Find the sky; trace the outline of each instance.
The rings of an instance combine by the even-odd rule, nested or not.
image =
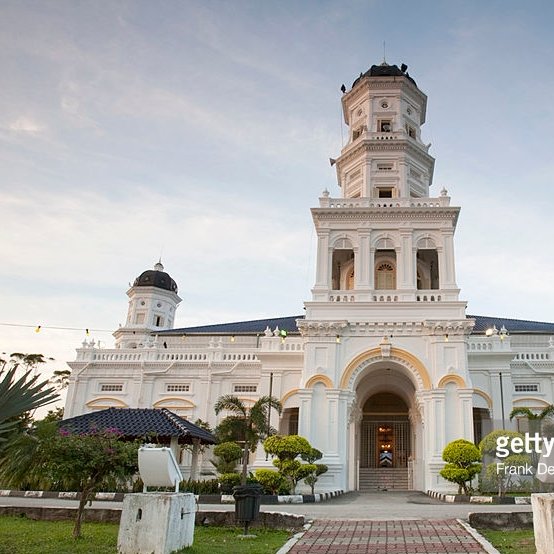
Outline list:
[[[327,159],[339,156],[341,141],[340,87],[384,59],[391,64],[407,63],[410,74],[428,96],[427,122],[421,132],[436,160],[432,196],[446,186],[454,204],[462,207],[455,239],[458,282],[469,313],[554,322],[553,188],[554,60],[553,4],[546,1],[287,1],[152,1],[3,0],[0,5],[0,324],[0,352],[39,352],[56,359],[50,369],[64,369],[89,329],[102,346],[113,345],[111,333],[126,318],[128,284],[160,258],[177,283],[183,300],[175,318],[177,327],[301,314],[314,280],[315,235],[310,214],[324,188],[339,197],[335,171]]]

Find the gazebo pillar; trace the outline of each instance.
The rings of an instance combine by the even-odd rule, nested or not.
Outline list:
[[[180,448],[178,440],[180,438],[177,436],[172,436],[170,439],[170,448],[179,464],[180,461]]]
[[[198,462],[200,447],[200,439],[196,438],[192,438],[192,449],[191,464],[190,479],[194,481],[198,479]]]

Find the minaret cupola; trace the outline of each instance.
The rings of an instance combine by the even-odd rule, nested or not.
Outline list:
[[[124,347],[133,347],[144,343],[152,333],[173,328],[176,309],[181,300],[178,294],[177,282],[165,271],[160,260],[152,269],[144,271],[135,279],[133,284],[127,292],[129,299],[128,313],[125,325],[115,332],[117,346]]]
[[[421,127],[425,122],[427,98],[407,72],[407,66],[403,64],[399,67],[385,63],[374,65],[354,81],[350,90],[343,89],[342,105],[345,122],[349,129],[348,140],[336,162],[337,178],[344,198],[391,198],[428,197],[433,175],[434,160],[428,153],[429,145],[423,143],[421,137]]]

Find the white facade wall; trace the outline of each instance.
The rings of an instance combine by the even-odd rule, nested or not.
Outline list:
[[[287,433],[292,412],[298,410],[298,432],[324,453],[322,462],[330,466],[318,485],[324,489],[358,490],[370,450],[368,429],[377,415],[370,400],[392,394],[405,406],[402,425],[409,425],[409,459],[401,461],[409,476],[409,486],[419,490],[452,488],[439,475],[442,451],[448,442],[459,438],[474,439],[474,415],[478,414],[481,435],[493,429],[514,427],[508,416],[514,407],[523,406],[540,409],[554,401],[554,340],[547,334],[553,326],[544,323],[538,332],[525,334],[526,322],[509,322],[510,333],[494,328],[488,335],[472,332],[474,321],[467,318],[456,281],[453,237],[459,212],[444,189],[437,197],[428,196],[435,164],[420,136],[426,110],[426,97],[406,76],[363,76],[342,98],[344,117],[350,129],[349,141],[335,162],[342,196],[334,199],[325,190],[312,214],[317,236],[316,276],[311,299],[305,303],[305,318],[300,318],[283,339],[277,327],[244,330],[242,325],[213,326],[195,330],[170,331],[179,299],[176,292],[141,286],[131,286],[127,324],[115,332],[115,349],[106,349],[85,340],[73,362],[65,417],[108,407],[165,407],[193,421],[200,418],[214,427],[219,422],[212,408],[222,394],[235,394],[248,403],[271,392],[284,403],[283,418],[273,412],[271,426]],[[167,327],[153,329],[151,319],[161,314]],[[148,326],[137,324],[137,310],[146,310]],[[254,464],[261,467],[271,465],[259,451]],[[383,420],[395,422],[398,414],[390,413]]]

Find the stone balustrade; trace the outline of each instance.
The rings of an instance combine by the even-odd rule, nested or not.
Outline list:
[[[446,196],[442,196],[435,198],[363,198],[333,198],[324,196],[320,198],[320,207],[325,208],[343,209],[346,208],[427,208],[448,207],[450,204],[450,197]]]

